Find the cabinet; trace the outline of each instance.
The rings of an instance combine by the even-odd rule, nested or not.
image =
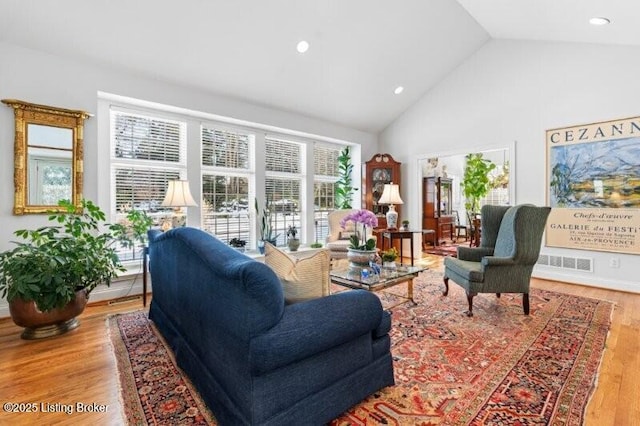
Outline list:
[[[455,221],[452,211],[452,180],[447,178],[435,177],[424,177],[423,182],[423,221],[422,225],[423,229],[431,229],[435,231],[435,244],[438,245],[447,237],[454,241]]]
[[[382,194],[385,184],[392,183],[400,184],[400,162],[395,161],[391,155],[386,154],[376,154],[368,161],[364,163],[362,175],[362,203],[364,208],[373,212],[378,218],[378,228],[387,229],[386,215],[389,206],[378,204],[378,200]],[[399,222],[402,220],[401,209],[399,205],[394,206],[399,215]]]

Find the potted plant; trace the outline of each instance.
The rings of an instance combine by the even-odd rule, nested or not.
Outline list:
[[[55,224],[31,230],[17,230],[14,234],[25,241],[15,243],[16,247],[0,254],[0,292],[8,301],[12,318],[17,325],[25,327],[22,338],[41,338],[63,333],[78,326],[77,316],[83,311],[90,293],[99,284],[109,285],[111,280],[124,270],[117,254],[117,243],[132,244],[130,234],[134,231],[121,224],[104,224],[105,215],[98,206],[87,200],[83,200],[80,211],[67,200],[58,203],[65,211],[51,213],[48,219]]]
[[[297,229],[295,225],[291,225],[288,227],[287,234],[288,240],[287,244],[290,251],[297,251],[300,245],[300,241],[297,237]]]
[[[236,237],[234,237],[229,241],[229,245],[237,250],[241,252],[245,252],[246,241]]]
[[[353,222],[355,226],[355,231],[349,238],[350,243],[347,250],[347,258],[349,261],[349,273],[360,277],[362,269],[368,267],[371,261],[374,261],[377,252],[376,247],[376,240],[373,238],[367,238],[367,228],[372,230],[378,226],[378,219],[374,213],[365,209],[354,211],[348,214],[341,219],[340,224],[343,229],[346,229],[347,222]]]
[[[402,229],[400,230],[407,231],[409,230],[409,220],[403,220],[402,223]]]
[[[466,162],[463,179],[461,184],[463,193],[467,200],[465,206],[468,211],[476,214],[479,210],[479,200],[487,194],[489,190],[490,180],[489,173],[497,166],[489,160],[484,159],[482,153],[472,153],[465,156]]]
[[[398,252],[396,248],[395,247],[391,247],[381,253],[382,263],[383,261],[383,267],[388,268],[394,268],[396,267],[395,260],[396,260],[398,256]]]
[[[264,241],[268,242],[275,246],[277,243],[277,238],[279,234],[274,235],[274,221],[268,196],[263,208],[259,208],[257,197],[254,202],[254,205],[259,223],[260,240],[258,246],[260,253],[264,255]]]
[[[353,192],[356,190],[353,186],[352,177],[353,165],[351,161],[350,151],[350,147],[345,147],[340,153],[338,157],[338,169],[339,177],[335,184],[335,207],[338,209],[352,209],[352,200]]]

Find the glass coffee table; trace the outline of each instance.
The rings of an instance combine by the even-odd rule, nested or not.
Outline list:
[[[426,268],[417,266],[400,265],[394,270],[383,269],[381,275],[375,276],[370,276],[363,279],[360,274],[355,274],[346,269],[330,270],[330,275],[331,283],[353,289],[363,289],[374,292],[382,290],[407,282],[407,295],[403,296],[394,293],[394,295],[403,298],[404,300],[389,307],[390,309],[398,305],[409,301],[416,305],[413,293],[413,279],[417,277],[420,272],[426,270]]]

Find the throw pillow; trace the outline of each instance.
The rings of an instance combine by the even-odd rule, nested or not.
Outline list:
[[[329,253],[325,250],[320,250],[309,257],[297,258],[290,256],[276,247],[268,243],[265,243],[265,263],[276,273],[282,284],[286,303],[291,304],[325,296],[330,294],[330,280],[329,276],[330,264]]]

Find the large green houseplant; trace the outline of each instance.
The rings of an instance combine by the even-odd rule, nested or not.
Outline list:
[[[463,193],[466,198],[465,208],[470,212],[475,213],[479,211],[479,200],[487,194],[490,188],[490,180],[489,173],[497,166],[488,159],[484,159],[482,153],[472,153],[465,156],[466,164],[465,164],[463,180],[461,184]]]
[[[352,209],[352,200],[353,192],[356,190],[353,186],[352,173],[353,169],[353,165],[351,160],[350,147],[346,146],[340,153],[338,157],[338,169],[339,177],[335,185],[335,192],[334,199],[336,209]]]
[[[98,206],[87,200],[83,200],[81,211],[65,199],[58,204],[65,210],[49,214],[49,221],[54,224],[31,230],[19,230],[13,233],[24,241],[15,243],[15,247],[0,254],[0,293],[7,298],[14,322],[31,330],[36,337],[41,337],[34,330],[41,326],[51,326],[51,322],[59,319],[56,312],[75,302],[82,305],[78,309],[82,310],[90,292],[101,284],[109,285],[111,280],[124,270],[116,251],[118,242],[128,245],[141,238],[142,226],[148,226],[149,220],[147,216],[138,212],[128,215],[130,225],[116,224],[105,224],[105,215]],[[18,315],[18,309],[45,314],[50,313],[53,320],[45,318],[44,323],[26,324],[22,314]],[[60,334],[71,327],[67,327],[52,334]],[[28,306],[26,308],[18,308],[18,303]],[[81,297],[85,302],[76,302]]]

